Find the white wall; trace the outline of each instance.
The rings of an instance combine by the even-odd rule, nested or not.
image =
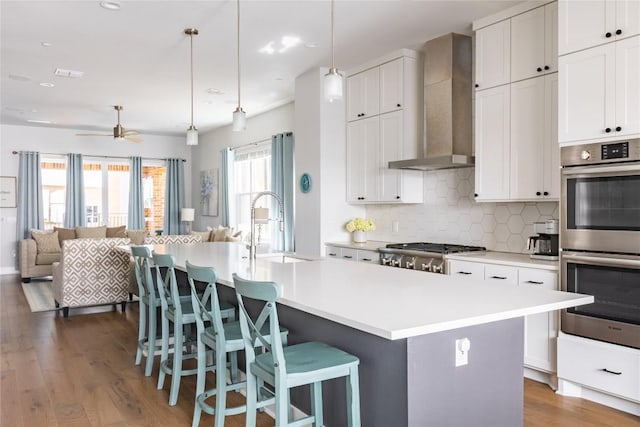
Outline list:
[[[220,151],[226,147],[234,147],[267,139],[276,134],[293,131],[294,103],[290,103],[261,114],[248,118],[246,130],[242,132],[233,132],[231,125],[218,128],[199,136],[199,145],[194,147],[192,154],[193,163],[191,179],[192,197],[192,202],[196,212],[196,216],[193,226],[193,230],[203,230],[208,226],[215,227],[221,223],[220,210],[217,217],[202,216],[200,206],[200,171],[215,168],[221,169]],[[294,133],[295,144],[299,143]],[[228,115],[232,114],[231,108]]]
[[[0,176],[18,176],[18,156],[11,153],[15,151],[37,151],[43,153],[53,153],[57,154],[78,153],[89,156],[120,156],[124,157],[137,156],[152,158],[183,158],[187,160],[185,164],[185,177],[192,176],[191,153],[183,137],[176,137],[152,135],[140,135],[144,142],[138,143],[133,143],[126,141],[116,141],[109,137],[79,137],[75,135],[79,130],[29,126],[0,125]],[[16,273],[14,253],[17,249],[16,234],[16,222],[17,208],[1,208],[0,213],[0,274]],[[185,179],[186,204],[191,204],[191,182]]]

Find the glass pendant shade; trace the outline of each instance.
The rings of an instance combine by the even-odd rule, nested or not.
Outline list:
[[[233,113],[233,131],[244,131],[246,128],[246,114],[243,110],[242,108],[238,107]]]
[[[198,145],[198,131],[192,124],[187,131],[186,138],[186,144],[189,146],[194,146]]]
[[[324,95],[326,100],[330,102],[342,100],[343,96],[343,77],[335,68],[331,68],[329,73],[325,75],[324,80]]]

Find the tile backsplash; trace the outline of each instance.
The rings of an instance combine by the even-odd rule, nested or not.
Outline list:
[[[377,230],[369,233],[368,239],[395,242],[414,242],[423,241],[484,246],[489,250],[509,252],[527,253],[526,243],[528,237],[533,234],[533,223],[559,217],[559,202],[519,202],[497,203],[476,203],[474,199],[474,168],[459,169],[427,172],[424,176],[425,203],[417,205],[372,205],[366,207],[366,215],[374,220]],[[393,222],[398,221],[398,232],[393,232]]]

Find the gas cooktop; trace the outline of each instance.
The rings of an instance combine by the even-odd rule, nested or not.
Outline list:
[[[422,242],[417,242],[413,243],[409,243],[387,244],[386,247],[388,249],[403,250],[434,253],[447,254],[478,251],[486,251],[486,247],[470,246],[453,244]]]

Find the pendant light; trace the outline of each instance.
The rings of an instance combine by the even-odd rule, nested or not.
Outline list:
[[[335,0],[331,0],[331,68],[324,78],[324,95],[326,100],[330,102],[343,99],[343,76],[340,74],[335,66],[335,40],[334,33],[335,19],[334,14],[335,4]]]
[[[237,0],[237,65],[238,83],[238,104],[236,108],[233,113],[233,123],[232,127],[233,131],[242,131],[246,129],[246,114],[241,107],[240,86],[240,0]]]
[[[184,33],[190,37],[190,59],[191,61],[190,65],[191,97],[191,122],[190,126],[187,131],[186,138],[186,144],[189,146],[193,146],[198,145],[198,129],[194,126],[193,117],[193,52],[193,36],[199,34],[198,30],[194,28],[189,28],[184,30]]]

